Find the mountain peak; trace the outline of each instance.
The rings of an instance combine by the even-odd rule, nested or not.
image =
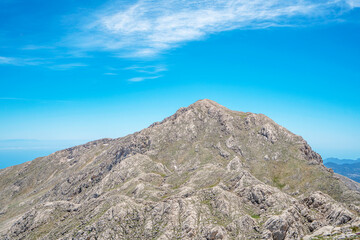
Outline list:
[[[199,100],[189,106],[189,107],[192,106],[202,107],[211,108],[215,107],[216,108],[224,109],[228,110],[230,110],[225,107],[214,101],[209,99],[203,99]]]
[[[206,105],[204,106],[213,105],[218,105],[222,106],[221,105],[214,101],[209,99],[201,99],[192,104],[197,105]]]

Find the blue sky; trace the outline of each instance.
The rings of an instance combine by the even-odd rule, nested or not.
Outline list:
[[[210,98],[231,109],[265,114],[293,132],[302,136],[324,157],[360,158],[360,0],[324,0],[314,1],[286,0],[256,0],[252,1],[236,0],[209,0],[109,1],[89,0],[85,1],[3,0],[0,4],[0,139],[3,145],[0,149],[8,149],[7,140],[15,139],[78,142],[106,137],[120,137],[141,129],[172,114],[179,108],[190,104],[199,99]]]

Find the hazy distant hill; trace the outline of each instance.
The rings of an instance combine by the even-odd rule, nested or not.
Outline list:
[[[46,157],[41,157],[30,162],[0,170],[0,239],[90,239],[200,239],[218,240],[243,239],[310,239],[312,235],[334,235],[331,239],[353,239],[360,230],[360,187],[358,183],[337,174],[324,166],[320,155],[314,152],[303,138],[292,133],[263,114],[232,111],[210,100],[201,100],[185,108],[180,108],[175,114],[136,133],[117,139],[103,139],[56,152]]]
[[[324,160],[324,165],[329,168],[332,168],[336,173],[340,174],[360,183],[360,159],[355,160],[347,159],[328,158]]]
[[[323,160],[323,162],[325,165],[329,163],[335,163],[339,165],[345,164],[349,164],[360,163],[360,158],[356,159],[357,160],[351,159],[347,159],[331,158],[327,158]]]

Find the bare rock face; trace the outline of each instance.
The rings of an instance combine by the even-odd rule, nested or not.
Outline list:
[[[232,111],[210,100],[201,100],[185,108],[179,109],[175,114],[140,131],[122,138],[99,140],[54,153],[46,157],[36,159],[31,162],[0,170],[0,239],[281,239],[298,239],[340,234],[355,236],[359,230],[360,188],[356,183],[335,175],[322,164],[322,160],[301,137],[293,134],[264,115]]]
[[[303,200],[303,201],[307,207],[311,209],[315,209],[323,215],[325,215],[325,221],[329,224],[339,225],[342,224],[346,223],[355,218],[354,214],[352,213],[348,210],[343,208],[342,205],[334,201],[327,195],[321,192],[317,192],[313,193],[308,197]]]

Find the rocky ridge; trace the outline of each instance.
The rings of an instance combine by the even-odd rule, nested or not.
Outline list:
[[[277,124],[265,115],[232,111],[210,100],[205,99],[178,110],[175,114],[136,133],[117,139],[102,139],[54,153],[27,163],[0,170],[0,239],[299,239],[303,238],[316,239],[323,236],[347,236],[350,228],[353,239],[359,231],[360,198],[359,185],[335,174],[323,165],[321,156],[313,151],[305,140]]]

